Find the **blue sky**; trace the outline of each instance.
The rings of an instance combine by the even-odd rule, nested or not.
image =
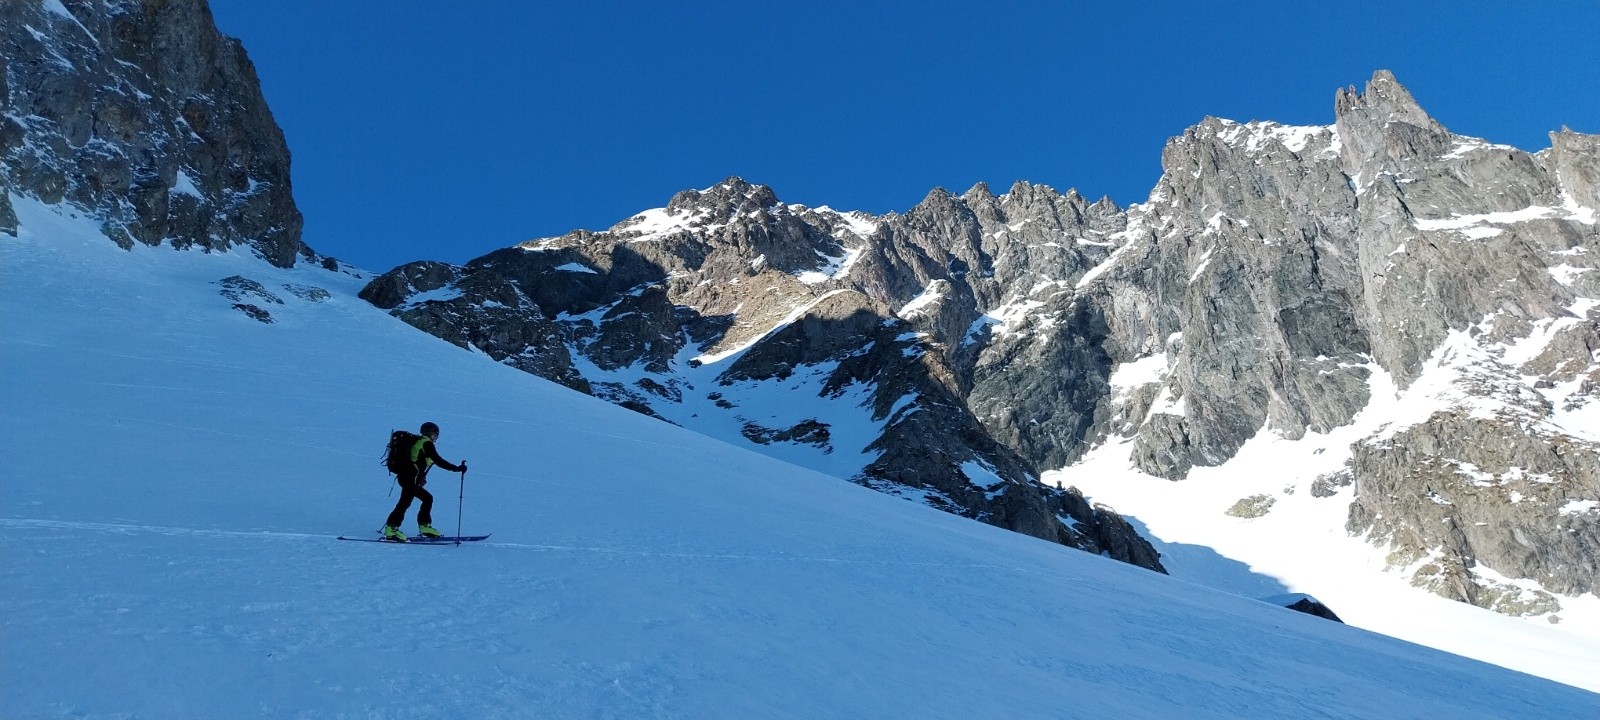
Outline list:
[[[419,258],[460,262],[526,239],[606,227],[638,211],[663,205],[679,189],[706,187],[732,174],[772,186],[782,201],[883,213],[908,209],[939,185],[959,192],[982,180],[1001,191],[1019,178],[1126,204],[1143,200],[1159,175],[1163,143],[1207,115],[1306,124],[1330,124],[1336,88],[1364,84],[1375,69],[1390,68],[1435,118],[1454,131],[1537,151],[1561,125],[1600,134],[1600,2],[1073,3],[1069,2],[649,2],[212,0],[218,26],[244,42],[292,151],[296,201],[305,215],[305,240],[320,251],[377,271]]]

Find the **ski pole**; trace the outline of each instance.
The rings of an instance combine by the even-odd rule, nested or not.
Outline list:
[[[462,504],[464,500],[464,480],[466,472],[464,468],[460,474],[460,482],[458,494],[458,525],[455,543],[458,547],[461,543],[460,539],[461,535]]]

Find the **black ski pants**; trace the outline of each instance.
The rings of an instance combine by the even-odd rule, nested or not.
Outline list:
[[[418,525],[431,525],[431,510],[433,502],[433,495],[424,488],[422,479],[414,472],[398,473],[396,477],[401,489],[401,495],[394,509],[387,518],[386,525],[395,527],[399,527],[414,499],[420,499],[421,503],[417,516]]]

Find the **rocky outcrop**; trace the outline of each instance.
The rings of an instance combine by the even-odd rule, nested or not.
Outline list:
[[[32,196],[50,204],[68,202],[102,219],[106,234],[128,248],[134,243],[221,250],[243,245],[279,267],[319,258],[301,242],[302,219],[291,196],[288,148],[265,103],[253,67],[238,41],[219,34],[204,0],[141,3],[133,0],[64,0],[60,2],[0,2],[0,55],[4,112],[0,117],[0,232],[16,234],[16,222],[6,191]]]
[[[938,189],[905,215],[886,218],[874,249],[851,276],[926,335],[954,370],[966,401],[992,435],[1043,468],[1075,460],[1090,439],[1094,410],[1111,363],[1103,344],[1107,328],[1095,302],[1075,302],[1075,280],[1108,258],[1126,221],[1123,211],[1108,200],[1090,202],[1072,190],[1063,195],[1050,188],[1018,182],[1002,197],[980,184],[958,197]],[[1051,368],[1048,373],[1013,372],[1023,368]],[[1056,325],[1071,327],[1071,331],[1055,332]]]
[[[1452,386],[1468,391],[1470,400],[1433,413],[1421,422],[1381,434],[1355,446],[1351,466],[1356,488],[1348,528],[1391,547],[1391,565],[1411,568],[1415,582],[1439,594],[1515,614],[1538,614],[1559,607],[1547,593],[1514,589],[1504,578],[1531,579],[1546,591],[1568,595],[1600,592],[1600,486],[1600,445],[1576,436],[1551,419],[1558,411],[1545,395],[1525,385],[1521,369],[1509,368],[1489,357],[1479,357]],[[1448,350],[1468,354],[1473,348],[1458,337]],[[1600,317],[1580,327],[1593,328]]]
[[[370,282],[361,292],[359,297],[387,310],[414,326],[464,348],[478,348],[496,360],[587,393],[593,389],[575,369],[562,332],[543,312],[513,285],[490,273],[472,273],[448,264],[427,261],[406,264]]]
[[[1139,257],[1109,270],[1091,289],[1125,317],[1117,328],[1124,361],[1150,354],[1164,354],[1168,367],[1163,385],[1174,400],[1146,417],[1136,432],[1135,460],[1141,469],[1163,477],[1180,478],[1194,465],[1221,465],[1263,427],[1295,438],[1309,429],[1323,431],[1347,422],[1367,402],[1365,358],[1370,348],[1352,306],[1361,286],[1355,260],[1355,196],[1337,163],[1335,134],[1326,128],[1293,130],[1271,125],[1249,126],[1210,118],[1170,143],[1162,156],[1166,172],[1149,202],[1134,218],[1130,251]]]
[[[1262,601],[1289,609],[1336,622],[1343,622],[1333,610],[1314,597],[1301,593],[1296,593],[1262,598]]]

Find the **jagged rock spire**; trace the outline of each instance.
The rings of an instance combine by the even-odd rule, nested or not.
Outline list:
[[[1370,166],[1385,172],[1394,172],[1398,164],[1448,153],[1452,146],[1450,133],[1422,109],[1411,94],[1398,82],[1390,71],[1380,69],[1367,84],[1365,92],[1358,94],[1353,87],[1340,89],[1335,96],[1336,127],[1343,144],[1345,156],[1352,166]]]
[[[1342,121],[1349,115],[1358,113],[1381,123],[1394,121],[1403,122],[1435,132],[1446,132],[1445,128],[1425,112],[1406,88],[1400,84],[1391,71],[1380,68],[1365,86],[1365,92],[1358,94],[1353,86],[1336,90],[1335,105],[1336,117]]]
[[[703,191],[687,190],[677,193],[669,202],[667,209],[670,213],[677,214],[698,209],[708,211],[716,219],[726,219],[745,212],[775,207],[779,202],[775,193],[769,186],[750,183],[737,176],[733,176]]]

